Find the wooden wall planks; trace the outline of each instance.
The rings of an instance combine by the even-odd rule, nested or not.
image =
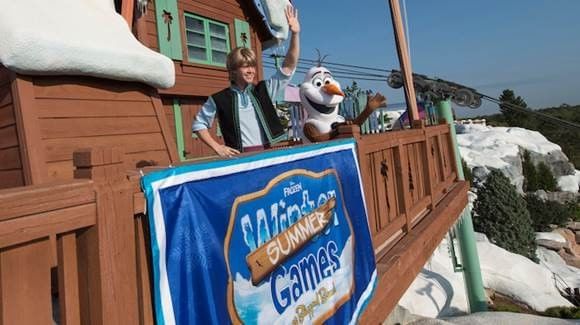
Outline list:
[[[175,145],[168,142],[164,134],[170,132],[165,116],[158,116],[156,105],[155,90],[140,84],[86,77],[34,77],[34,86],[35,102],[38,113],[38,121],[41,137],[41,145],[44,149],[46,165],[45,170],[48,180],[73,179],[73,170],[72,155],[73,151],[82,148],[105,146],[123,146],[128,155],[125,165],[127,169],[135,168],[135,164],[140,161],[152,161],[159,164],[167,165],[176,161]]]

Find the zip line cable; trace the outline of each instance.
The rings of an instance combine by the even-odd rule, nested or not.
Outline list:
[[[358,69],[384,73],[394,71],[384,69],[331,62],[324,62],[324,64],[330,67],[332,66],[333,76],[346,79],[372,81],[387,82],[387,76],[380,74],[357,70]],[[510,110],[521,113],[528,114],[540,119],[558,126],[564,127],[575,130],[580,130],[580,124],[564,120],[551,115],[547,114],[523,107],[507,102],[503,102],[496,98],[477,92],[476,94],[491,102],[502,106]],[[269,68],[276,68],[274,56],[263,55],[264,63]],[[318,60],[304,59],[299,59],[299,63],[318,64]],[[296,70],[301,73],[305,73],[310,69],[299,64]],[[285,57],[279,55],[276,57]]]
[[[336,66],[343,67],[360,69],[373,71],[377,72],[381,72],[388,73],[392,72],[392,68],[391,70],[379,68],[369,67],[339,63],[333,62],[325,61],[323,62],[325,65],[332,66]],[[319,64],[318,60],[315,60],[303,58],[300,58],[297,60],[312,64]],[[283,58],[286,56],[280,55],[263,55],[264,58]]]
[[[374,81],[386,82],[387,78],[383,76],[379,77],[375,77],[371,75],[360,73],[355,74],[346,72],[341,73],[341,71],[333,70],[339,73],[333,73],[333,77],[341,78],[357,80]],[[275,69],[276,67],[275,63],[263,61],[264,67]],[[296,71],[302,73],[307,73],[309,69],[302,66],[297,66]]]
[[[564,120],[550,115],[517,105],[507,102],[503,102],[500,100],[484,94],[478,93],[483,98],[489,101],[505,107],[513,111],[534,115],[539,118],[547,122],[551,122],[554,124],[571,129],[580,130],[580,124]]]
[[[384,74],[376,74],[363,71],[359,71],[350,69],[340,68],[332,68],[333,72],[345,73],[353,75],[359,75],[367,77],[373,77],[382,78],[386,79],[388,77]],[[276,62],[271,60],[268,59],[270,58],[265,58],[264,62],[266,62],[272,64],[276,64]],[[307,68],[303,67],[307,70],[311,68]]]

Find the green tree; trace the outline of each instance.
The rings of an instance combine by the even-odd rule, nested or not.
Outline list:
[[[537,167],[537,174],[538,184],[539,188],[549,192],[557,191],[558,189],[557,181],[554,176],[552,172],[549,168],[544,162],[540,162]]]
[[[461,158],[461,162],[465,180],[469,181],[470,184],[473,185],[473,176],[471,168],[469,168],[469,167],[463,158]]]
[[[508,178],[502,174],[499,170],[492,170],[488,176],[485,183],[478,188],[478,198],[475,203],[474,208],[475,215],[473,220],[475,230],[486,234],[490,241],[507,250],[527,257],[535,261],[537,260],[535,253],[536,248],[535,235],[532,226],[532,221],[526,206],[526,202],[517,192],[515,186],[510,183]]]
[[[566,205],[568,209],[570,217],[573,221],[580,222],[580,198],[579,198],[575,200],[577,201],[570,201],[566,203]]]
[[[538,184],[538,180],[536,168],[531,160],[529,151],[525,150],[523,154],[523,160],[522,165],[524,180],[523,188],[524,192],[533,192],[539,190]]]
[[[499,98],[501,102],[500,106],[500,110],[506,121],[509,126],[521,127],[525,127],[528,119],[528,116],[524,113],[517,111],[514,106],[523,108],[527,108],[527,104],[522,97],[515,95],[514,91],[509,89],[505,89]]]
[[[359,87],[357,82],[353,80],[351,86],[346,86],[344,90],[344,95],[345,93],[346,97],[357,97],[363,90]]]
[[[533,223],[533,227],[535,231],[546,231],[550,230],[550,225],[553,224],[561,226],[565,224],[568,220],[573,217],[573,212],[570,207],[555,201],[545,201],[532,194],[528,194],[525,199],[529,213]]]

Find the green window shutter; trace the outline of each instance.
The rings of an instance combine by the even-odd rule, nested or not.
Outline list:
[[[155,6],[157,27],[159,47],[160,53],[161,53],[172,59],[178,60],[182,60],[182,49],[180,25],[180,18],[176,0],[155,0]]]
[[[250,30],[248,22],[242,20],[236,19],[235,20],[235,24],[236,42],[236,46],[241,47],[251,48],[251,37]]]
[[[179,99],[175,98],[173,101],[173,109],[175,126],[176,138],[177,150],[181,162],[186,160],[184,136],[183,123],[181,108],[180,104]]]

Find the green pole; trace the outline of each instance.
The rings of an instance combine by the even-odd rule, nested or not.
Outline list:
[[[463,270],[469,302],[471,312],[487,311],[487,299],[484,291],[479,261],[470,209],[466,207],[463,212],[457,228]],[[458,179],[465,180],[458,148],[450,101],[439,101],[437,104],[437,114],[440,119],[444,119],[450,126],[450,134],[455,151]]]

